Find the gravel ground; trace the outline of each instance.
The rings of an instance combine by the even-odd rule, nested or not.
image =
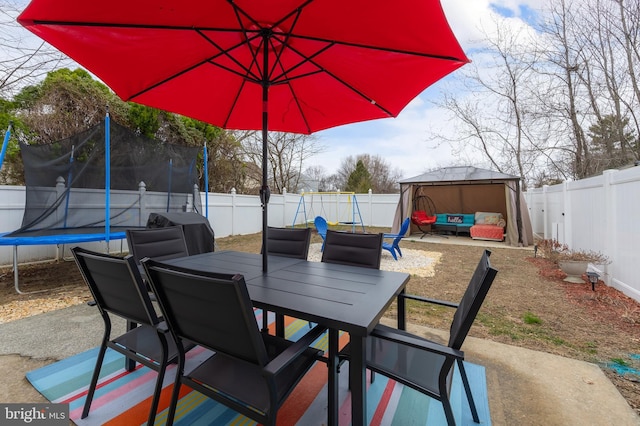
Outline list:
[[[389,252],[385,250],[382,251],[381,265],[380,269],[390,271],[401,272],[405,272],[415,276],[426,277],[433,277],[435,273],[435,268],[440,260],[442,254],[438,252],[402,248],[402,256],[395,260]],[[308,260],[313,261],[321,261],[321,243],[315,243],[310,245],[309,251]]]

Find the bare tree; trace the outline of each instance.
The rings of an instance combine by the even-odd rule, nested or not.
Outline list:
[[[24,5],[15,0],[3,0],[0,9],[0,92],[5,96],[10,96],[16,93],[24,86],[33,84],[44,77],[48,72],[57,68],[70,65],[71,61],[64,55],[46,43],[38,39],[17,23],[16,19]]]
[[[355,156],[350,156],[342,160],[341,166],[337,171],[333,180],[337,189],[346,189],[349,178],[356,169],[359,161],[363,163],[364,167],[370,175],[371,190],[376,193],[394,193],[399,191],[397,183],[402,178],[402,173],[398,168],[392,169],[390,165],[381,157],[377,155],[363,154]]]
[[[431,140],[448,142],[461,153],[473,150],[482,154],[483,161],[499,171],[520,175],[526,182],[535,184],[551,180],[586,177],[598,172],[604,167],[640,158],[640,89],[636,71],[640,66],[640,5],[632,0],[550,0],[539,16],[540,21],[530,25],[513,25],[513,19],[497,17],[492,28],[484,31],[483,48],[474,51],[474,64],[462,69],[461,74],[465,77],[464,91],[456,88],[445,93],[438,105],[448,109],[452,118],[448,129],[434,131]],[[602,150],[604,139],[617,142]]]
[[[533,39],[522,28],[513,28],[497,17],[490,28],[484,28],[484,48],[479,50],[478,61],[462,70],[466,87],[463,91],[445,92],[442,100],[436,103],[449,111],[455,124],[444,131],[437,131],[431,136],[431,140],[446,140],[460,151],[474,150],[481,155],[492,169],[521,176],[526,190],[526,178],[532,175],[541,164],[539,158],[545,157],[548,126],[538,124],[539,111],[535,93],[532,89],[536,87],[536,74],[534,68],[538,61]]]
[[[302,171],[306,161],[314,155],[321,152],[325,149],[318,144],[315,136],[280,132],[269,132],[267,150],[268,156],[267,160],[269,184],[272,192],[281,193],[286,188],[288,192],[299,192]],[[249,162],[253,163],[256,167],[248,170],[248,176],[259,185],[261,181],[261,174],[263,157],[262,138],[261,132],[241,132],[237,135],[242,144],[244,152]]]
[[[576,2],[563,0],[550,2],[550,15],[541,29],[551,42],[545,54],[550,90],[542,98],[546,107],[546,114],[561,130],[563,122],[568,124],[565,138],[573,143],[567,147],[569,154],[565,163],[571,165],[570,177],[582,178],[599,172],[608,165],[618,164],[625,159],[638,158],[637,138],[629,137],[627,125],[633,123],[631,135],[639,132],[637,113],[639,102],[635,72],[638,66],[637,48],[634,44],[638,39],[638,6],[633,2],[618,0],[588,0]],[[600,127],[605,123],[611,138],[621,142],[615,146],[616,152],[592,145],[599,142],[599,138],[588,137],[591,129]]]

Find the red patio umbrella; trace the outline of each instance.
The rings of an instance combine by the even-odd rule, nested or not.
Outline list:
[[[22,25],[66,54],[97,76],[125,101],[131,101],[192,117],[228,129],[263,130],[263,185],[261,191],[263,214],[263,245],[266,249],[267,206],[268,198],[266,155],[268,130],[309,133],[348,123],[395,116],[414,98],[434,82],[469,62],[450,29],[438,0],[132,0],[90,1],[64,0],[33,0],[17,19]],[[264,271],[268,267],[264,250]]]

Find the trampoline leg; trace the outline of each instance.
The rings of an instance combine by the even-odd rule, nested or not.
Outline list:
[[[19,284],[18,263],[18,259],[17,261],[18,253],[17,246],[12,246],[14,247],[13,254],[13,259],[14,281],[14,287],[17,293],[20,294],[25,294],[19,288]]]

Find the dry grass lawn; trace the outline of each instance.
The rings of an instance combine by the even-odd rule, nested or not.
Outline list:
[[[543,351],[599,364],[636,412],[640,413],[640,377],[636,373],[640,366],[640,304],[599,282],[594,293],[589,284],[573,284],[562,281],[563,274],[543,259],[533,258],[533,251],[496,248],[492,250],[491,261],[499,273],[471,331],[472,336]],[[73,262],[54,262],[20,267],[21,287],[22,291],[46,290],[45,292],[29,295],[17,295],[13,289],[13,276],[10,269],[0,270],[0,323],[85,301],[90,297]],[[407,291],[433,298],[454,301],[460,300],[483,247],[415,242],[403,240],[400,247],[442,253],[433,277],[412,276]],[[408,304],[409,321],[437,328],[447,328],[450,323],[452,309],[434,306],[421,306],[417,302]],[[218,250],[235,250],[259,253],[261,241],[259,234],[216,239]],[[396,310],[393,306],[386,315],[393,318]],[[619,374],[626,369],[635,369],[635,373]],[[383,228],[367,230],[377,232],[389,232]],[[312,242],[320,242],[320,238],[314,234]]]

